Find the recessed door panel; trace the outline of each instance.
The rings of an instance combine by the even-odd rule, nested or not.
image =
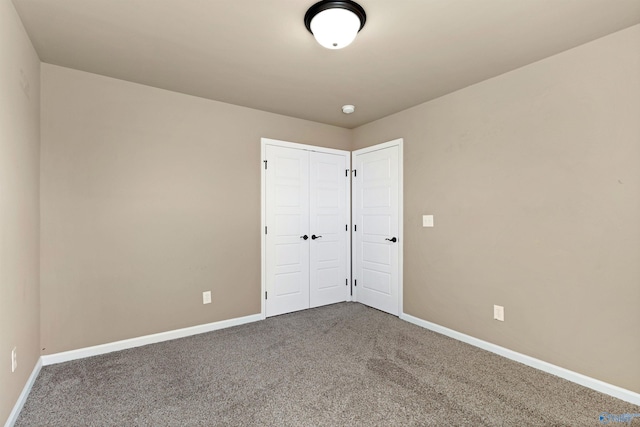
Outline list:
[[[391,203],[391,191],[388,187],[382,186],[373,186],[362,189],[363,195],[361,199],[364,208],[390,207]]]
[[[314,231],[320,235],[329,234],[341,228],[344,228],[344,214],[342,215],[317,215],[316,220],[316,228]]]
[[[361,163],[360,172],[361,176],[367,174],[367,183],[382,182],[386,182],[392,178],[394,168],[389,157],[377,158],[375,159],[371,158]]]
[[[301,201],[303,196],[300,191],[304,190],[297,185],[292,185],[280,184],[275,190],[275,205],[279,207],[296,207],[305,202]]]
[[[328,268],[321,268],[317,270],[317,276],[318,288],[325,291],[331,288],[338,288],[345,292],[341,289],[345,286],[341,281],[341,269],[338,267],[332,267]]]
[[[304,234],[303,231],[307,231],[300,228],[304,226],[306,221],[298,214],[292,215],[274,214],[274,231],[277,235],[282,236],[297,237]]]
[[[341,248],[341,242],[337,241],[326,241],[322,242],[316,242],[314,246],[314,261],[320,266],[327,263],[333,263],[338,259],[337,254]]]
[[[363,263],[372,263],[390,267],[391,263],[391,246],[385,243],[369,242],[362,242],[362,257]]]
[[[361,232],[366,236],[389,236],[392,232],[392,222],[393,218],[387,214],[371,214],[367,215],[363,215],[361,227]]]
[[[272,299],[285,297],[290,298],[294,297],[294,296],[303,294],[302,283],[306,281],[302,276],[300,271],[296,271],[289,273],[279,273],[275,278],[274,294]]]
[[[371,269],[364,267],[363,270],[362,281],[361,285],[363,289],[367,290],[367,292],[372,292],[382,294],[382,298],[388,298],[391,294],[391,274],[381,271],[378,269]]]
[[[292,265],[297,266],[301,264],[301,254],[298,244],[280,244],[275,246],[276,254],[276,265],[279,267],[291,266]]]

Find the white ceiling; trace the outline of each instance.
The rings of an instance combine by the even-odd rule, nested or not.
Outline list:
[[[318,45],[303,24],[304,14],[315,0],[13,0],[42,61],[183,93],[348,128],[355,127],[555,54],[640,22],[640,0],[359,0],[367,14],[367,23],[353,44],[342,50],[327,50]],[[356,113],[345,116],[341,111],[342,104],[356,104]]]

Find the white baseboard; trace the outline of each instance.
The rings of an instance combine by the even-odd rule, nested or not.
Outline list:
[[[401,319],[430,330],[491,352],[526,365],[562,378],[602,393],[609,395],[636,405],[640,405],[640,394],[584,375],[552,364],[535,358],[491,343],[424,320],[404,313],[400,316]]]
[[[261,314],[256,314],[243,317],[230,319],[197,326],[190,327],[159,333],[104,344],[63,352],[42,356],[42,365],[45,366],[94,356],[155,343],[181,338],[222,329],[245,324],[262,320]]]
[[[43,365],[42,358],[39,358],[31,373],[8,418],[5,424],[5,427],[11,427],[15,424],[22,409],[25,403],[33,385]]]

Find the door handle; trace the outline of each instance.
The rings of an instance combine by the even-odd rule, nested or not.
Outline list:
[[[319,238],[323,237],[320,235],[316,236],[315,234],[311,236],[312,240],[314,240],[318,238]]]
[[[302,235],[304,236],[300,236],[300,238],[305,240],[305,242],[308,238],[308,235]]]
[[[385,240],[389,241],[394,243],[397,242],[397,238],[395,237],[391,237],[393,238],[386,238]]]

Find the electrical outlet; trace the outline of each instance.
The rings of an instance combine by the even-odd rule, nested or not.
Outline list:
[[[11,371],[12,373],[16,371],[17,367],[17,347],[15,347],[12,349],[11,358]]]
[[[210,304],[211,302],[211,291],[205,291],[202,296],[203,298],[203,304]]]
[[[502,306],[494,305],[494,319],[500,321],[504,321],[504,307]]]

